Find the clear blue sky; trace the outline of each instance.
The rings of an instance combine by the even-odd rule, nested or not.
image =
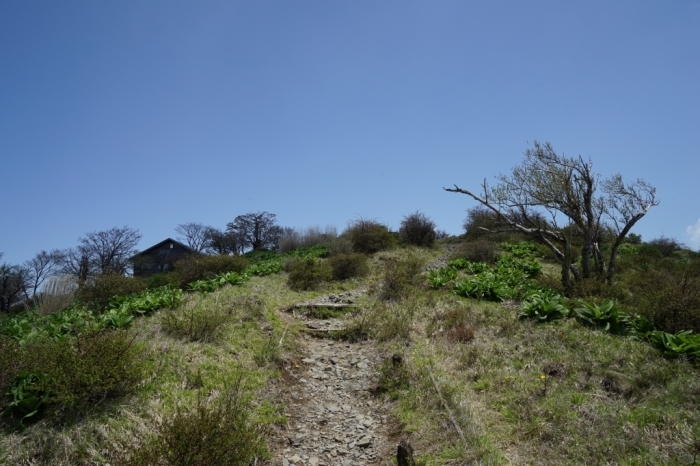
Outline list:
[[[72,247],[83,233],[127,225],[142,231],[141,249],[172,235],[178,223],[195,221],[221,228],[239,214],[264,210],[277,214],[280,225],[296,227],[335,225],[342,231],[348,221],[362,215],[398,227],[403,215],[420,209],[451,234],[460,233],[466,209],[475,205],[468,197],[442,191],[454,183],[470,189],[519,163],[530,140],[550,141],[558,152],[589,157],[603,176],[619,172],[627,179],[643,178],[657,187],[661,202],[633,230],[648,239],[665,234],[698,248],[700,239],[700,0],[654,1],[196,1],[7,1],[0,3],[0,141],[2,204],[0,215],[0,249],[9,263],[23,262],[42,249]]]

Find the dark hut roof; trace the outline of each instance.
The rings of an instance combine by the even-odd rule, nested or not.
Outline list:
[[[140,252],[129,258],[132,259],[136,257],[147,253],[153,250],[158,248],[164,244],[170,242],[178,245],[190,252],[196,252],[186,245],[178,241],[171,238],[166,238],[166,239]]]

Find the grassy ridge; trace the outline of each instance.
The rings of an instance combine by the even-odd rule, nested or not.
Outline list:
[[[540,325],[536,319],[519,319],[524,305],[513,301],[497,302],[484,300],[485,295],[464,298],[454,286],[433,284],[440,271],[427,274],[425,285],[411,283],[401,296],[369,305],[356,320],[356,333],[378,339],[386,354],[401,354],[404,364],[399,368],[389,363],[380,368],[380,388],[395,401],[395,413],[404,430],[409,433],[421,464],[626,464],[691,464],[700,434],[700,370],[686,357],[670,357],[647,343],[612,334],[603,326],[592,326],[584,319],[563,319]],[[386,254],[383,263],[414,261],[404,250]],[[450,279],[456,284],[487,269],[480,267]],[[387,274],[375,269],[374,277],[380,290]],[[463,432],[459,435],[450,415]],[[420,252],[427,261],[432,253]]]
[[[212,446],[213,456],[186,457],[198,444],[180,450],[178,439],[198,439],[202,432],[225,432],[249,446],[233,464],[244,464],[252,458],[266,459],[265,444],[251,440],[265,437],[275,423],[284,423],[283,411],[270,382],[279,376],[278,361],[295,354],[297,330],[281,321],[277,310],[325,292],[365,286],[371,294],[359,301],[360,312],[337,316],[349,319],[349,327],[337,337],[374,340],[382,353],[400,355],[400,365],[389,360],[378,369],[378,394],[392,400],[396,417],[414,447],[420,464],[691,464],[700,436],[700,370],[685,356],[671,358],[649,344],[613,334],[605,326],[593,325],[573,313],[584,306],[562,299],[561,319],[520,319],[535,294],[548,293],[543,285],[530,279],[551,265],[529,260],[532,247],[505,247],[510,255],[491,266],[462,262],[444,270],[423,274],[425,264],[441,255],[438,249],[407,248],[377,253],[369,260],[370,274],[345,283],[324,283],[320,291],[292,292],[285,273],[250,275],[232,287],[219,277],[205,286],[216,291],[182,294],[182,301],[131,320],[124,331],[141,348],[145,377],[128,395],[100,401],[76,418],[46,417],[22,430],[8,430],[0,438],[0,464],[199,464],[217,464],[215,452],[226,451],[226,443]],[[251,262],[259,269],[281,270],[279,258],[261,257]],[[530,264],[525,268],[516,264],[521,258]],[[525,306],[509,298],[526,298]]]

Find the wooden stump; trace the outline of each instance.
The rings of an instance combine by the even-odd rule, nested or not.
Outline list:
[[[415,462],[413,456],[413,449],[407,441],[403,440],[399,444],[397,450],[397,460],[398,466],[415,466]]]

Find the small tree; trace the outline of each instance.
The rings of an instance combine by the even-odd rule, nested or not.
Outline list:
[[[121,228],[117,227],[102,231],[88,233],[83,237],[79,238],[80,246],[79,252],[82,261],[86,255],[92,264],[93,268],[102,274],[113,272],[121,274],[125,274],[129,265],[128,259],[137,252],[136,247],[141,237],[140,231],[126,226]]]
[[[10,310],[12,306],[29,298],[27,291],[29,286],[30,273],[28,269],[22,266],[3,263],[0,266],[0,312],[6,313]]]
[[[630,230],[653,206],[658,205],[655,188],[642,180],[626,185],[619,174],[599,182],[599,175],[593,171],[592,162],[581,157],[573,158],[557,154],[549,143],[541,144],[535,141],[532,149],[526,150],[524,163],[513,168],[511,175],[498,175],[498,185],[490,189],[484,180],[482,196],[458,187],[444,189],[451,192],[466,194],[494,213],[497,218],[497,225],[492,231],[515,231],[527,234],[548,246],[562,264],[562,282],[567,289],[571,289],[571,274],[575,279],[588,278],[594,270],[611,284],[614,276],[617,251]],[[599,245],[605,230],[614,231],[614,237],[607,267]],[[572,241],[574,233],[582,237],[581,260],[581,271],[572,261]],[[566,224],[561,224],[557,214],[565,216]],[[602,187],[603,196],[597,194],[598,186]]]
[[[47,278],[56,273],[63,259],[63,255],[62,251],[56,249],[49,252],[43,250],[35,255],[35,257],[25,263],[24,266],[29,272],[29,286],[31,290],[31,296],[35,296],[38,290]]]
[[[207,247],[207,234],[210,227],[207,227],[201,223],[193,222],[189,222],[180,224],[174,229],[179,236],[177,238],[178,240],[187,244],[189,248],[197,252],[201,252]]]
[[[421,212],[417,212],[403,217],[399,231],[399,239],[404,243],[419,246],[429,247],[433,245],[436,239],[435,223],[431,219]]]
[[[243,243],[237,233],[232,231],[224,231],[211,227],[207,227],[205,243],[205,252],[221,255],[237,255],[241,253],[243,249]]]
[[[254,250],[265,249],[277,249],[279,244],[279,240],[283,232],[283,228],[275,224],[276,215],[266,212],[257,212],[237,216],[233,222],[228,223],[226,232],[235,234],[246,248],[250,247]]]
[[[81,245],[75,248],[70,248],[63,251],[60,262],[60,271],[61,273],[75,277],[81,283],[86,281],[91,276],[96,274],[95,264],[94,263],[87,248]]]

